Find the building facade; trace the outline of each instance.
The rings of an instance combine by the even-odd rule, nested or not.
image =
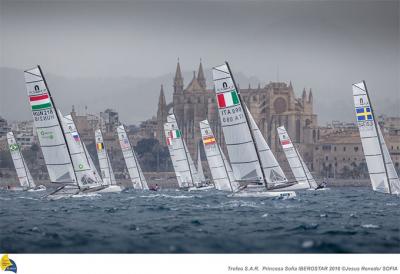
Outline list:
[[[301,98],[296,97],[292,83],[276,82],[271,82],[263,86],[240,88],[241,95],[272,150],[276,152],[278,160],[284,163],[284,156],[280,146],[276,128],[284,124],[294,143],[300,144],[300,149],[304,154],[305,162],[312,163],[313,144],[317,141],[317,116],[313,111],[313,97],[311,89],[307,92],[304,88]],[[178,62],[173,83],[173,100],[170,104],[166,104],[163,86],[160,92],[157,115],[157,128],[156,137],[161,144],[165,144],[165,137],[163,131],[163,125],[169,112],[173,110],[176,116],[178,124],[192,156],[196,156],[198,144],[201,144],[199,122],[205,119],[209,121],[212,129],[220,143],[224,146],[223,138],[219,119],[215,93],[212,89],[207,89],[207,80],[204,73],[202,63],[198,67],[197,73],[193,71],[193,76],[189,83],[185,86],[179,62]]]

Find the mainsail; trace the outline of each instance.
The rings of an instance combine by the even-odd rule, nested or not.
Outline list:
[[[24,71],[26,87],[29,98],[31,108],[33,115],[34,125],[36,129],[40,145],[51,182],[56,183],[69,183],[76,184],[77,182],[72,162],[60,122],[61,118],[58,114],[46,82],[39,65],[37,67]]]
[[[7,135],[7,139],[9,147],[9,148],[12,158],[21,187],[25,188],[26,189],[31,188],[35,188],[35,184],[24,159],[19,145],[15,140],[13,132],[8,132]]]
[[[294,176],[299,185],[305,188],[316,188],[317,184],[310,172],[307,166],[303,160],[297,149],[293,144],[284,126],[282,126],[277,128],[278,133],[281,144],[284,152]]]
[[[202,169],[201,156],[200,145],[198,145],[197,154],[197,168],[198,174],[200,181],[205,182],[206,179],[205,178],[203,168]]]
[[[202,137],[205,152],[206,156],[213,180],[215,187],[219,190],[230,191],[234,191],[238,189],[239,185],[234,179],[233,175],[232,170],[222,151],[217,143],[208,121],[206,120],[200,122],[200,129]]]
[[[170,125],[169,123],[165,123],[164,126],[164,134],[165,132],[167,146],[169,150],[169,152],[171,159],[178,183],[179,187],[185,187],[185,183],[182,180],[180,174],[178,158],[174,149],[172,142],[172,140],[168,135],[171,130]]]
[[[195,185],[199,183],[198,175],[185,143],[182,138],[181,131],[180,131],[176,121],[175,115],[173,113],[167,116],[167,122],[169,130],[167,134],[171,143],[174,153],[176,163],[178,171],[177,176],[179,176],[183,186],[186,187],[190,187]]]
[[[99,178],[92,166],[93,164],[88,157],[88,154],[77,130],[71,115],[67,115],[62,118],[62,123],[64,130],[65,135],[71,156],[72,161],[75,173],[78,180],[78,184],[80,188],[89,188],[101,186],[102,181]]]
[[[374,117],[373,109],[369,97],[365,82],[363,81],[359,83],[353,84],[353,94],[356,116],[362,144],[365,157],[372,185],[374,191],[393,194],[400,194],[400,184],[398,176],[394,168],[391,158],[380,129]]]
[[[263,173],[260,162],[246,116],[240,97],[227,64],[213,68],[213,78],[221,123],[229,156],[233,170],[236,179],[242,181],[265,183]]]
[[[105,147],[103,138],[102,133],[100,129],[95,130],[95,137],[96,149],[98,157],[101,175],[104,184],[111,185],[115,185],[116,183],[115,177],[107,151]]]
[[[135,152],[132,147],[127,134],[123,125],[117,126],[117,131],[120,145],[128,171],[130,177],[132,182],[135,189],[142,189],[147,190],[149,189],[146,180],[142,171]]]

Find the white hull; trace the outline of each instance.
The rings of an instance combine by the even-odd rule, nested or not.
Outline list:
[[[291,199],[295,197],[296,197],[296,193],[292,191],[278,192],[279,191],[274,192],[266,191],[240,191],[232,194],[228,195],[228,197],[249,197],[253,198],[255,197],[266,198],[285,199]]]
[[[194,187],[191,187],[187,190],[190,191],[200,191],[212,189],[214,189],[216,188],[212,185],[208,186]]]
[[[322,188],[318,189],[308,189],[308,191],[323,191],[330,190],[330,188]]]
[[[96,192],[101,193],[117,193],[122,191],[123,189],[122,190],[121,186],[117,185],[110,185],[105,188],[99,191]]]
[[[46,187],[42,185],[40,185],[37,187],[32,189],[28,189],[28,192],[36,192],[45,191],[46,189]]]

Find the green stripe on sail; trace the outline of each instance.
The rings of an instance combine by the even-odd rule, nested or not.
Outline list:
[[[237,90],[233,90],[231,93],[232,98],[233,102],[235,105],[239,104],[239,100],[238,95],[236,91]]]
[[[177,138],[181,137],[181,133],[180,130],[176,130],[176,136]]]
[[[38,105],[32,105],[32,110],[38,110],[46,108],[50,108],[52,106],[50,102],[48,103],[46,103]]]

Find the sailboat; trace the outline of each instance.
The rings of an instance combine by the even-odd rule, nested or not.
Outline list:
[[[239,183],[235,181],[233,174],[232,169],[223,152],[218,144],[209,124],[208,120],[204,120],[200,122],[200,128],[204,149],[213,180],[216,189],[224,191],[236,192],[239,188]]]
[[[103,136],[101,131],[102,130],[98,129],[95,131],[95,137],[96,149],[98,157],[101,175],[102,181],[103,179],[103,184],[109,186],[104,190],[101,192],[107,192],[105,191],[112,192],[116,191],[118,192],[122,190],[120,186],[117,185],[114,173],[111,164],[111,162],[104,144]]]
[[[16,188],[11,190],[18,190],[39,191],[43,191],[47,188],[40,184],[37,188],[32,177],[25,161],[21,152],[20,145],[16,141],[13,132],[7,132],[7,139],[14,166],[21,186],[21,188]]]
[[[175,172],[178,185],[180,189],[184,189],[188,187],[187,183],[183,181],[182,180],[180,173],[180,169],[179,158],[177,152],[175,151],[172,139],[169,135],[171,130],[172,130],[171,126],[172,125],[168,122],[164,124],[164,131],[166,138],[166,142],[169,152],[172,164]]]
[[[263,155],[260,153],[270,151],[266,145],[260,137],[261,133],[247,110],[240,97],[240,93],[237,88],[231,73],[228,63],[213,68],[213,77],[220,119],[230,160],[236,180],[242,184],[241,190],[235,193],[236,196],[256,196],[286,198],[297,196],[294,191],[277,191],[278,189],[293,185],[286,183],[287,179],[277,172],[275,166],[270,163],[269,153]],[[259,147],[260,144],[265,147]]]
[[[313,177],[304,161],[296,147],[293,144],[284,126],[282,126],[277,128],[277,130],[282,148],[289,163],[289,165],[298,184],[304,188],[313,189],[317,189],[318,185]]]
[[[165,127],[169,129],[166,135],[167,137],[167,142],[170,142],[173,150],[173,155],[174,155],[171,159],[173,163],[177,168],[176,175],[178,179],[179,176],[178,182],[181,181],[180,188],[185,189],[189,191],[198,190],[205,190],[214,188],[214,185],[208,185],[203,181],[201,181],[200,177],[189,152],[186,144],[183,139],[177,123],[176,118],[172,111],[167,117],[167,126]]]
[[[34,123],[43,155],[51,182],[61,186],[45,197],[52,199],[56,199],[71,196],[80,193],[86,193],[96,191],[98,184],[90,180],[85,172],[80,171],[87,168],[72,159],[70,148],[67,143],[66,137],[62,123],[63,116],[58,112],[42,72],[40,66],[24,71],[25,81],[28,96],[33,116]],[[75,172],[79,170],[79,175]]]
[[[132,147],[129,139],[125,129],[123,125],[117,126],[117,132],[121,148],[123,155],[128,171],[131,180],[133,184],[134,189],[150,190],[146,180],[139,163],[135,152]]]
[[[373,190],[378,192],[392,194],[400,195],[400,183],[399,178],[394,166],[379,125],[376,122],[373,109],[365,82],[363,81],[352,85],[353,95],[356,117],[364,153],[370,177]]]

